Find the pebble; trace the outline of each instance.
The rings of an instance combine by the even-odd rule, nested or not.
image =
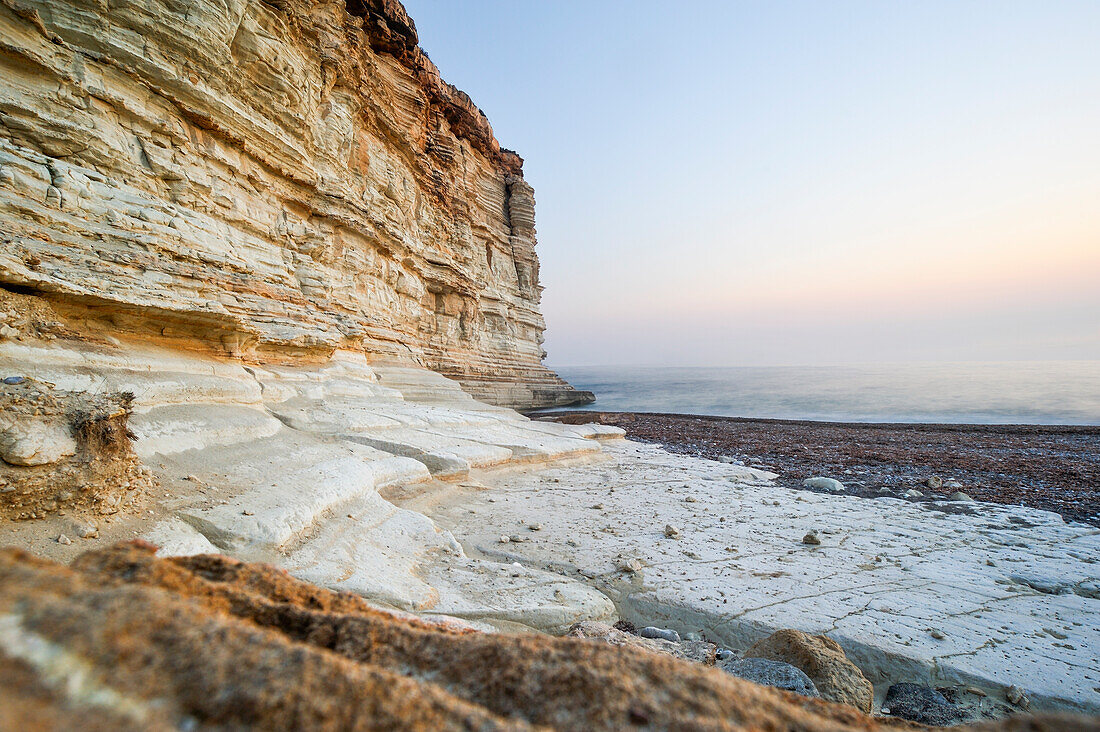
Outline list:
[[[946,637],[944,633],[940,630],[936,629],[932,629],[929,633],[930,633],[931,637],[938,640],[942,640]]]
[[[697,499],[693,496],[689,496],[684,497],[684,502],[687,502],[692,503],[697,502]]]
[[[802,543],[808,545],[820,545],[821,541],[816,530],[812,530],[804,535],[802,539]]]
[[[543,527],[542,527],[541,523],[534,523],[536,524],[532,524],[528,527],[530,531],[541,531]]]
[[[933,490],[937,490],[943,487],[943,481],[940,477],[933,475],[928,478],[924,481],[924,485]]]
[[[961,491],[957,491],[949,496],[949,500],[959,502],[973,502],[973,499],[969,495]]]
[[[681,538],[682,534],[679,528],[671,524],[666,524],[664,531],[665,537],[672,539],[677,539]]]
[[[715,655],[717,660],[720,661],[729,660],[735,658],[736,654],[732,650],[724,648],[717,648]]]
[[[915,489],[908,489],[903,495],[903,497],[908,498],[918,498],[923,497],[924,494],[920,491]]]
[[[525,537],[520,535],[513,535],[509,537],[510,543],[523,543],[529,540]]]
[[[62,533],[57,539],[57,543],[64,545],[72,545],[72,540]]]
[[[509,543],[511,540],[509,536],[505,535],[501,535],[498,540],[499,543]]]
[[[3,383],[6,385],[18,385],[23,383],[27,380],[23,377],[19,376],[11,376],[3,379]]]
[[[669,629],[664,629],[653,626],[647,626],[642,628],[638,631],[638,635],[644,638],[658,639],[662,639],[674,642],[680,642],[681,638],[677,631]]]
[[[84,526],[79,526],[75,529],[75,533],[81,538],[90,539],[98,538],[99,534],[97,526],[92,525],[82,525]]]

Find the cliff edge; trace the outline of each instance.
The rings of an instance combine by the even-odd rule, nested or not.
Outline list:
[[[533,191],[523,178],[521,157],[500,147],[485,116],[466,95],[447,83],[417,44],[416,27],[397,0],[237,0],[221,3],[0,0],[0,233],[0,288],[44,298],[67,318],[107,331],[208,349],[245,360],[324,359],[338,349],[358,350],[376,361],[419,364],[455,379],[479,400],[525,409],[592,400],[545,368]]]

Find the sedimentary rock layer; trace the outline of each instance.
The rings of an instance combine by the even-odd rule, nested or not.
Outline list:
[[[321,590],[267,567],[211,556],[159,560],[150,547],[132,544],[82,555],[70,569],[12,549],[0,552],[0,728],[78,727],[82,729],[563,729],[592,730],[638,728],[740,730],[874,730],[889,727],[848,707],[760,687],[708,667],[630,648],[615,648],[597,641],[482,633],[399,618],[373,609],[355,597]],[[1003,722],[988,729],[1081,730],[1094,728],[1085,720],[1049,718]]]
[[[541,364],[543,331],[532,189],[522,177],[522,159],[499,146],[485,117],[466,95],[446,83],[417,45],[415,26],[395,0],[321,0],[105,3],[94,0],[0,0],[0,286],[49,298],[69,318],[87,320],[120,331],[172,339],[242,357],[323,356],[340,347],[426,366],[462,382],[473,396],[499,404],[523,407],[565,403],[584,398]]]

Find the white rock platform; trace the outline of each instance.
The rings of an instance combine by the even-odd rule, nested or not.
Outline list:
[[[1100,711],[1100,530],[1084,525],[1066,524],[1057,513],[980,503],[928,505],[886,498],[874,500],[790,490],[774,485],[765,473],[716,462],[675,455],[650,445],[621,441],[604,447],[612,462],[523,473],[481,475],[481,489],[410,500],[405,506],[424,511],[472,553],[585,579],[614,599],[621,616],[639,625],[661,625],[685,633],[694,631],[737,651],[778,629],[790,627],[834,637],[883,694],[888,683],[962,684],[1002,693],[1011,684],[1022,688],[1036,707]],[[802,544],[805,533],[818,529],[821,545]],[[666,523],[681,529],[680,539],[666,538]],[[500,536],[516,534],[527,541],[501,543]]]

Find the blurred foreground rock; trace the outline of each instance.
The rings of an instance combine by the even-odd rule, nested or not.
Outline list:
[[[373,609],[357,597],[319,589],[274,569],[217,556],[156,559],[152,545],[132,543],[81,555],[70,568],[9,548],[0,554],[0,729],[78,728],[83,730],[255,728],[276,729],[620,729],[624,728],[858,730],[894,728],[893,722],[876,721],[848,707],[763,688],[701,665],[588,640],[482,633],[448,624],[409,619]],[[1051,717],[1004,721],[982,729],[1023,730],[1097,730],[1088,720]]]

